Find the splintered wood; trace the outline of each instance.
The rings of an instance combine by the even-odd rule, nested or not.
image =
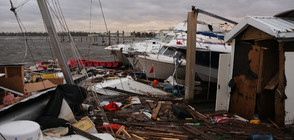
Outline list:
[[[282,131],[282,129],[278,129],[274,126],[270,126],[250,124],[247,122],[238,120],[235,114],[231,114],[227,112],[209,112],[205,113],[195,110],[192,106],[186,105],[170,97],[169,98],[149,97],[139,97],[135,100],[140,100],[141,104],[132,104],[129,97],[125,97],[123,98],[115,98],[116,102],[122,101],[123,106],[129,106],[120,110],[112,111],[105,111],[110,124],[122,125],[118,128],[113,128],[115,135],[117,139],[124,139],[147,140],[151,139],[172,140],[179,139],[177,140],[198,139],[247,139],[253,134],[272,134],[273,138],[280,139],[294,138],[293,136]],[[229,118],[226,122],[217,123],[214,117],[220,118],[225,117]],[[112,132],[101,128],[101,126],[96,126],[99,132],[106,132],[112,134]],[[177,112],[180,108],[180,113],[176,114],[173,105],[178,107]],[[102,114],[102,116],[96,115],[96,118],[104,117]],[[180,115],[188,116],[191,118],[186,118]],[[192,115],[189,115],[183,112],[187,112]]]

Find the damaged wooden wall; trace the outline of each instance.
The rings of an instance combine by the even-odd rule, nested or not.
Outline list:
[[[248,119],[254,119],[254,114],[258,114],[259,119],[264,120],[273,120],[282,126],[283,120],[284,110],[283,108],[284,104],[282,100],[282,96],[277,95],[277,90],[282,92],[285,87],[283,84],[283,68],[284,58],[283,56],[284,52],[279,44],[273,37],[253,27],[249,26],[249,27],[236,37],[235,53],[234,58],[233,77],[230,82],[230,86],[232,87],[231,93],[230,106],[230,111]]]

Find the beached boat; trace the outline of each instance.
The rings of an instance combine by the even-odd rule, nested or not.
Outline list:
[[[119,44],[114,45],[106,47],[105,50],[109,51],[110,52],[121,62],[126,65],[131,65],[134,67],[139,67],[136,65],[138,61],[134,60],[134,56],[140,54],[146,53],[148,54],[150,53],[157,54],[162,46],[186,45],[186,37],[187,26],[187,22],[180,22],[175,28],[164,36],[163,37],[159,37],[157,36],[150,40],[145,40],[147,41],[133,43]],[[221,33],[220,29],[213,26],[206,24],[200,23],[198,24],[197,25],[197,31],[205,33],[213,31],[213,32],[217,33]]]
[[[152,53],[157,53],[161,47],[161,45],[162,41],[160,40],[161,38],[156,37],[150,40],[146,40],[142,42],[130,43],[122,44],[118,44],[106,47],[105,50],[110,52],[121,62],[125,65],[129,65],[130,63],[127,57],[128,57],[129,54],[138,53],[147,53],[145,52]]]
[[[185,79],[185,69],[186,63],[185,59],[186,45],[186,34],[182,32],[182,38],[183,36],[182,42],[176,44],[178,45],[163,46],[159,52],[159,54],[155,54],[141,55],[137,57],[141,66],[142,70],[146,72],[146,76],[152,78],[162,79],[166,79],[170,76],[174,76],[180,79]],[[215,82],[217,81],[218,66],[219,60],[219,54],[224,53],[230,53],[232,47],[223,42],[221,37],[220,39],[218,35],[211,36],[212,33],[198,33],[196,40],[197,40],[196,45],[196,63],[195,68],[196,74],[202,81]],[[150,73],[150,71],[152,68],[154,72]]]

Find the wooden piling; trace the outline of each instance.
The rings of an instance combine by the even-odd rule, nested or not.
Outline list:
[[[188,102],[192,101],[194,98],[194,90],[195,72],[195,66],[196,48],[196,25],[198,12],[188,12],[188,16],[187,23],[188,21],[187,34],[187,43],[186,66],[185,85],[185,101]]]
[[[117,44],[119,44],[119,31],[117,29]]]
[[[125,38],[124,31],[122,31],[123,41],[124,44],[125,42]]]
[[[109,44],[110,47],[111,43],[111,35],[109,30],[108,34],[109,40],[108,44]]]
[[[103,46],[105,42],[104,38],[104,35],[102,35],[102,44]]]
[[[135,31],[133,31],[133,41],[135,41]]]

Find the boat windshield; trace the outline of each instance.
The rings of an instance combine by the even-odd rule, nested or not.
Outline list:
[[[168,48],[163,54],[167,56],[169,56],[173,57],[175,54],[175,50],[171,48]]]
[[[158,53],[161,54],[165,53],[163,52],[168,48],[164,47],[161,47],[161,48]]]
[[[162,42],[167,43],[168,43],[172,40],[174,36],[168,35],[164,37]]]
[[[153,40],[158,40],[158,41],[162,39],[164,37],[162,36],[155,36],[155,37],[151,39]]]

